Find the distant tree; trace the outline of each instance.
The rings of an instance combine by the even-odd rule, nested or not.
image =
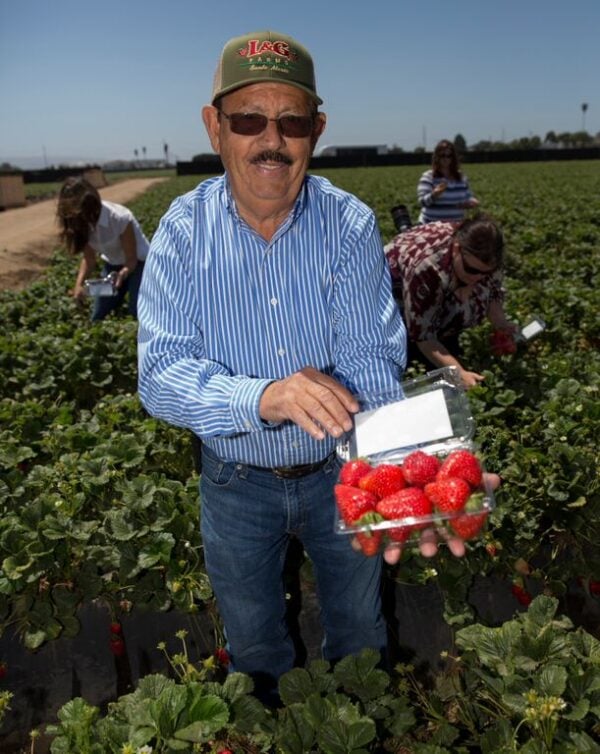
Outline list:
[[[13,166],[11,163],[7,162],[2,162],[0,165],[0,173],[5,173],[22,172],[21,169],[16,166]]]
[[[418,153],[420,154],[426,152],[426,150],[424,146],[419,146],[414,149],[414,153]]]
[[[455,136],[453,141],[455,149],[459,154],[463,154],[467,149],[467,144],[465,139],[460,133]]]
[[[544,142],[550,144],[556,144],[558,143],[558,139],[556,133],[552,130],[548,132],[547,133],[545,137]]]
[[[593,141],[593,137],[586,131],[579,131],[572,134],[572,138],[574,146],[586,146],[590,145]]]
[[[557,135],[558,142],[564,147],[568,147],[571,146],[573,142],[572,135],[570,132],[562,132]]]
[[[136,148],[132,151],[134,151],[134,155],[137,160],[138,156],[139,153],[137,148]]]
[[[146,151],[147,151],[145,146],[143,146],[142,149],[143,158],[145,159],[146,155]]]

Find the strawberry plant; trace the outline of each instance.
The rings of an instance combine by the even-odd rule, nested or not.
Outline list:
[[[489,752],[595,751],[597,737],[597,645],[550,614],[549,602],[538,603],[540,593],[565,599],[573,583],[585,585],[589,598],[596,600],[600,575],[600,492],[597,445],[600,434],[600,347],[598,310],[600,223],[594,197],[600,194],[600,172],[595,161],[570,163],[467,165],[470,181],[483,206],[502,225],[507,241],[505,280],[508,316],[524,325],[533,314],[544,319],[548,328],[532,341],[495,349],[489,323],[462,334],[463,359],[486,379],[468,393],[485,467],[504,478],[484,532],[468,542],[468,556],[457,560],[442,547],[432,562],[407,547],[398,566],[386,568],[386,578],[414,585],[434,581],[444,595],[444,619],[460,633],[464,653],[449,678],[440,678],[436,694],[418,690],[408,671],[388,684],[365,660],[347,662],[336,673],[318,664],[285,680],[286,710],[279,716],[270,716],[250,743],[244,731],[225,723],[212,744],[184,741],[175,734],[204,720],[206,696],[214,694],[230,717],[235,705],[220,688],[176,690],[185,680],[154,682],[105,718],[80,699],[62,712],[55,751],[87,751],[123,751],[130,742],[123,731],[135,730],[135,750],[154,745],[209,746],[216,750],[300,750],[306,745],[333,751],[374,748],[399,750],[407,739],[414,752],[478,750]],[[136,322],[119,315],[91,325],[86,306],[79,308],[68,295],[78,263],[58,248],[46,276],[25,291],[0,293],[0,631],[17,630],[29,648],[79,631],[78,606],[92,598],[107,603],[107,625],[132,605],[152,610],[199,609],[212,598],[202,559],[197,488],[189,434],[146,416],[136,397]],[[321,171],[338,185],[358,195],[375,210],[384,243],[395,234],[390,208],[400,201],[417,217],[416,188],[421,166]],[[488,578],[504,582],[520,614],[501,634],[480,626],[470,600],[471,584]],[[199,183],[194,176],[166,181],[131,204],[149,237],[172,199]],[[553,656],[543,653],[534,631],[553,638]],[[511,658],[506,666],[491,649],[498,640]],[[374,684],[370,691],[355,691],[357,673]],[[188,716],[160,722],[182,703]],[[492,698],[503,719],[490,714],[483,701]],[[243,683],[239,709],[253,703]],[[406,379],[424,371],[420,364],[410,363]],[[447,490],[438,506],[455,505]],[[362,542],[373,554],[382,542]],[[133,710],[148,729],[140,734]],[[365,466],[347,484],[357,486]],[[325,730],[324,720],[340,721]]]

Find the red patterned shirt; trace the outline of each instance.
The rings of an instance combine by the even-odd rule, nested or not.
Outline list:
[[[465,301],[461,300],[459,289],[464,286],[454,273],[452,258],[452,237],[458,223],[436,222],[418,226],[398,235],[384,247],[392,278],[394,293],[402,308],[410,339],[417,342],[457,335],[463,330],[481,323],[487,315],[490,303],[495,300],[503,302],[502,272],[498,271],[479,280]]]

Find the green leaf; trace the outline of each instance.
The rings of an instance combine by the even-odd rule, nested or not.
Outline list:
[[[140,535],[139,529],[130,519],[129,512],[118,509],[111,509],[106,513],[105,521],[112,536],[118,541],[128,541]]]
[[[302,705],[298,704],[293,704],[282,709],[280,715],[280,721],[276,731],[276,738],[278,746],[278,750],[287,754],[304,754],[313,750],[313,744],[315,740],[315,731],[310,723],[305,717]]]
[[[389,685],[390,677],[376,666],[381,662],[380,654],[374,650],[364,649],[357,656],[351,655],[343,658],[335,667],[333,672],[334,676],[347,692],[355,694],[362,700],[374,699],[382,695]]]
[[[347,754],[351,752],[358,752],[376,738],[376,730],[374,722],[366,717],[348,724],[341,720],[332,720],[330,724],[321,728],[317,733],[317,739],[320,749],[327,754]]]
[[[535,687],[541,695],[548,696],[554,696],[559,697],[563,695],[566,688],[568,676],[567,670],[563,666],[547,665],[541,669],[539,673],[534,676]]]
[[[153,540],[147,545],[142,548],[138,557],[138,564],[140,568],[147,569],[159,563],[167,565],[169,562],[170,556],[175,543],[173,535],[165,532],[165,533],[154,535]]]
[[[37,629],[39,630],[27,630],[24,632],[23,641],[24,645],[27,649],[34,650],[39,648],[48,638],[45,631]]]
[[[226,726],[229,720],[229,712],[227,704],[221,699],[215,696],[204,696],[195,698],[188,708],[188,719],[193,721],[183,728],[176,731],[174,735],[175,739],[199,743],[209,740],[217,731]]]
[[[574,750],[579,754],[600,754],[600,744],[596,742],[586,733],[582,731],[571,732],[570,739],[574,745]]]
[[[233,702],[253,692],[254,685],[252,680],[248,675],[241,673],[234,672],[228,673],[222,687],[222,694],[224,698],[231,702]]]
[[[231,704],[231,715],[232,723],[239,732],[248,734],[255,731],[266,724],[268,720],[267,713],[264,706],[255,697],[246,695],[236,699]]]
[[[312,679],[308,671],[302,668],[295,668],[285,673],[280,679],[279,684],[279,693],[283,703],[287,706],[297,703],[305,702],[311,694],[315,692]]]
[[[578,699],[575,703],[568,711],[561,714],[562,719],[573,721],[582,721],[590,711],[590,703],[588,699]]]

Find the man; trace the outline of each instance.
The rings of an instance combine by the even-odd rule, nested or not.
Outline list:
[[[290,535],[299,537],[314,566],[324,629],[324,657],[333,661],[368,646],[384,651],[387,637],[379,595],[381,558],[366,558],[351,548],[348,538],[334,534],[333,488],[341,464],[334,453],[337,440],[352,427],[352,415],[360,408],[355,396],[397,390],[405,361],[406,333],[396,306],[374,214],[356,198],[307,173],[310,157],[325,126],[325,115],[319,112],[312,59],[305,48],[287,35],[266,31],[230,39],[220,56],[211,104],[203,108],[203,120],[214,149],[221,157],[226,174],[207,180],[172,204],[153,239],[141,294],[139,348],[139,388],[143,403],[152,414],[193,431],[202,441],[201,526],[206,566],[225,627],[233,667],[254,677],[256,694],[266,702],[274,700],[278,677],[294,666],[293,645],[286,626],[282,569]]]

